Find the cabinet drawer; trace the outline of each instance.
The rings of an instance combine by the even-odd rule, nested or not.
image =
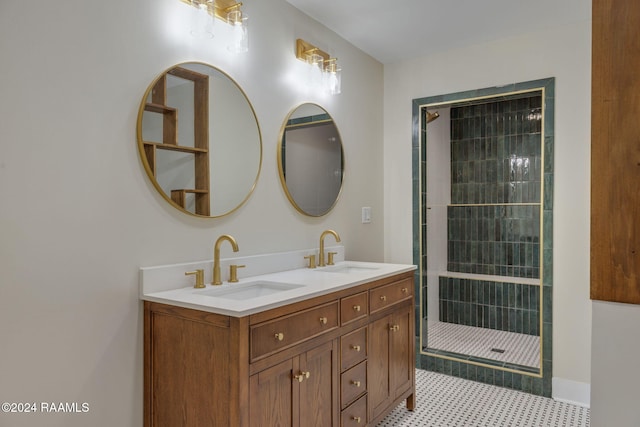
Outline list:
[[[359,399],[350,406],[341,412],[341,427],[359,427],[363,426],[367,424],[367,396],[365,395]]]
[[[341,299],[341,324],[344,325],[355,320],[368,316],[368,296],[366,291],[358,294],[347,297]]]
[[[367,387],[367,362],[365,360],[359,364],[344,372],[341,376],[341,407],[343,408],[347,406],[364,393],[366,393]]]
[[[256,325],[251,327],[250,347],[251,361],[315,337],[338,327],[338,301],[329,303]]]
[[[370,290],[370,311],[373,313],[398,302],[412,297],[413,293],[413,284],[411,280],[404,280],[397,282]]]
[[[340,338],[341,348],[341,371],[343,371],[366,359],[367,355],[367,335],[368,331],[367,327],[363,327],[348,334],[343,336]]]

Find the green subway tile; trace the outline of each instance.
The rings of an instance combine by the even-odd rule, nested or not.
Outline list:
[[[448,359],[444,359],[443,362],[443,368],[442,373],[449,375],[453,374],[452,373],[452,361]]]
[[[544,307],[544,311],[543,315],[544,315],[543,321],[550,323],[552,320],[552,309],[550,309],[552,306],[552,290],[550,286],[545,286],[543,291]]]
[[[554,152],[554,140],[553,136],[546,135],[544,139],[544,174],[553,174],[554,167],[554,160],[553,156]]]
[[[543,252],[544,263],[543,278],[543,284],[551,286],[553,279],[553,253],[551,249],[544,249]]]
[[[552,398],[552,380],[550,376],[545,375],[545,376],[542,380],[543,383],[542,388],[542,396],[549,398]]]
[[[553,377],[552,373],[552,361],[550,360],[546,360],[544,361],[543,362],[543,373],[545,378],[551,378]]]
[[[522,333],[526,334],[531,335],[530,318],[530,314],[529,310],[526,310],[523,314],[523,318]]]
[[[512,372],[504,371],[503,374],[503,386],[507,388],[513,388],[513,378],[514,374]]]
[[[544,173],[544,195],[543,206],[544,210],[553,210],[553,187],[554,177],[552,173]]]
[[[456,361],[452,361],[451,366],[451,375],[457,377],[461,376],[460,375],[460,362]]]
[[[543,379],[541,378],[532,378],[531,390],[530,390],[532,394],[538,395],[542,395],[543,393]]]
[[[511,379],[512,388],[516,390],[521,390],[522,388],[522,379],[523,375],[518,373],[512,373],[512,381]]]
[[[487,368],[482,367],[478,366],[476,370],[476,381],[483,382],[483,383],[486,382],[486,376]]]
[[[496,283],[495,286],[495,305],[499,307],[503,307],[503,289],[507,287],[508,285],[509,284],[501,283]]]
[[[494,376],[493,383],[494,385],[502,387],[504,384],[504,376],[505,372],[501,370],[494,370],[493,375]]]
[[[495,384],[495,374],[496,370],[489,368],[485,368],[485,382],[488,384]]]
[[[552,332],[552,325],[549,323],[544,323],[543,326],[543,360],[552,360],[553,348],[552,341],[553,343]]]
[[[467,376],[466,378],[470,380],[475,381],[477,380],[477,366],[469,364],[467,366]]]
[[[429,356],[428,359],[428,365],[430,370],[436,372],[437,372],[436,367],[436,363],[438,358]]]
[[[442,373],[443,371],[444,364],[444,360],[443,359],[438,357],[439,358],[435,358],[435,366],[434,370],[437,372]]]

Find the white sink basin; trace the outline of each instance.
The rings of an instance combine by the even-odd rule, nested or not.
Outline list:
[[[324,267],[316,271],[348,274],[354,273],[371,272],[379,269],[378,267],[364,264],[356,263],[352,263],[347,262],[339,264],[339,265]]]
[[[197,291],[193,293],[200,295],[233,300],[245,300],[257,298],[301,287],[305,285],[278,283],[279,282],[259,281],[257,282],[252,282],[235,285],[231,285],[223,289],[212,289],[204,291]]]

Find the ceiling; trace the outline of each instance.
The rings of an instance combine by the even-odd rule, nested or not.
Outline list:
[[[484,42],[533,31],[548,30],[591,19],[591,0],[376,0],[286,0],[292,5],[321,23],[382,63],[389,63],[429,55],[445,50]]]

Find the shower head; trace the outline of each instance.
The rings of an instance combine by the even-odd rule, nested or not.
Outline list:
[[[439,113],[438,112],[434,112],[432,113],[428,111],[426,112],[427,116],[427,124],[435,120],[439,117]]]

